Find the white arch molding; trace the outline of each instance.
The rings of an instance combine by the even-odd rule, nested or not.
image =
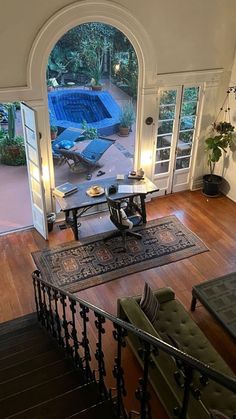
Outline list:
[[[45,73],[49,55],[58,40],[68,31],[74,27],[84,23],[93,22],[101,22],[115,27],[125,34],[133,46],[137,55],[139,66],[139,81],[141,89],[153,85],[156,81],[156,73],[154,69],[155,65],[153,62],[154,53],[154,49],[148,36],[144,28],[127,9],[107,1],[98,2],[86,0],[74,3],[62,9],[56,13],[47,21],[38,34],[33,44],[29,57],[27,71],[27,83],[29,88],[33,90],[42,93],[38,96],[42,97],[45,89]]]

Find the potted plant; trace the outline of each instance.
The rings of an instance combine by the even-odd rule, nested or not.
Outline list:
[[[84,140],[93,140],[99,137],[98,131],[96,127],[88,126],[87,122],[84,120],[83,119],[82,126],[81,125],[83,132],[81,136]]]
[[[119,136],[128,136],[132,126],[135,120],[135,114],[132,102],[130,101],[128,102],[122,106],[120,114],[119,123]]]
[[[56,214],[54,213],[50,213],[48,214],[47,215],[47,220],[48,228],[48,232],[51,232],[53,230],[53,226],[56,220]]]
[[[214,173],[215,168],[215,164],[219,161],[223,153],[226,154],[231,147],[233,143],[233,138],[234,126],[232,126],[230,122],[225,122],[213,123],[213,135],[209,137],[205,140],[206,147],[206,151],[208,154],[208,160],[207,160],[210,172],[210,173],[203,176],[203,193],[209,196],[215,196],[219,195],[219,189],[221,184],[223,180],[222,176],[216,175]]]
[[[101,81],[102,73],[101,67],[98,62],[97,62],[95,66],[89,70],[89,75],[91,78],[90,85],[92,90],[97,91],[101,91],[102,89],[102,85]]]
[[[51,139],[52,141],[55,140],[56,136],[57,138],[58,131],[58,127],[53,125],[51,125],[50,128],[51,135]]]
[[[51,79],[48,79],[47,82],[47,90],[50,91],[54,90],[54,88],[53,83]]]
[[[0,159],[3,164],[14,166],[26,164],[26,159],[24,143],[24,139],[20,136],[15,136],[15,108],[14,104],[6,104],[5,107],[8,113],[8,130],[0,130]]]

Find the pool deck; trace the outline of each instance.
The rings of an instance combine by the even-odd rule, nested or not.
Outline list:
[[[0,175],[1,179],[0,188],[1,197],[0,206],[0,234],[14,230],[24,228],[32,225],[32,215],[27,170],[27,166],[7,166],[0,164]],[[132,168],[133,163],[135,132],[133,126],[133,130],[128,137],[120,137],[117,133],[108,137],[117,141],[105,152],[99,162],[102,167],[94,169],[89,173],[92,175],[91,184],[96,183],[96,179],[108,178],[122,173],[126,173]],[[55,184],[58,185],[65,182],[78,183],[85,181],[88,173],[87,171],[80,173],[73,173],[67,164],[59,166],[58,161],[54,160]],[[108,90],[121,107],[130,97],[120,89],[106,81],[103,87]],[[17,112],[16,135],[22,135],[22,130],[20,112]],[[85,141],[76,145],[81,149],[87,145]],[[99,169],[105,172],[101,177],[97,177]]]

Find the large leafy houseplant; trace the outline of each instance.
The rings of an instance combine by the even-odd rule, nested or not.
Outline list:
[[[222,181],[222,177],[214,174],[216,164],[225,153],[225,156],[228,151],[232,146],[233,142],[233,138],[234,126],[229,122],[225,122],[214,123],[212,135],[205,140],[206,150],[208,156],[207,161],[210,173],[203,177],[204,183],[204,192],[209,195],[218,195],[219,191],[219,186]]]
[[[26,164],[26,157],[25,152],[24,141],[23,137],[15,135],[15,106],[13,103],[4,105],[8,112],[8,130],[0,130],[0,159],[1,163],[8,165],[15,166],[22,165]]]

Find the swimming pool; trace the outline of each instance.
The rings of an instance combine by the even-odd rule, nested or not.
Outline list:
[[[77,128],[81,128],[83,121],[86,121],[89,127],[93,127],[97,128],[100,135],[110,135],[118,131],[119,122],[120,108],[108,91],[89,91],[78,89],[66,89],[64,90],[53,91],[48,93],[48,98],[50,118],[50,124],[65,128],[73,127]]]

